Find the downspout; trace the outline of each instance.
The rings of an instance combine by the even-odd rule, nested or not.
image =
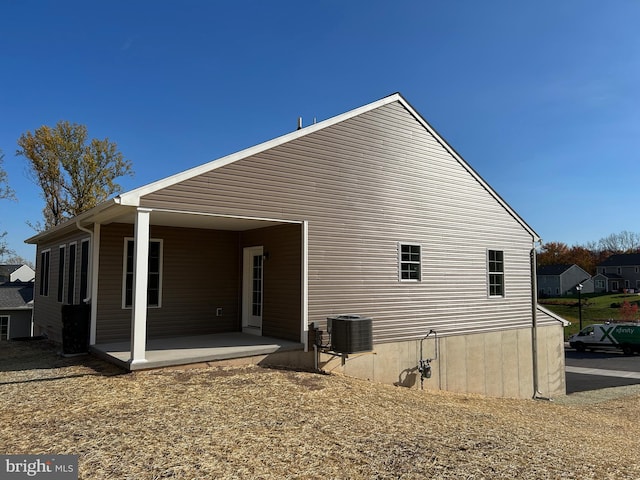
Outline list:
[[[551,398],[543,396],[539,390],[539,379],[538,350],[537,321],[537,263],[535,243],[535,240],[530,253],[531,273],[531,289],[532,311],[532,353],[533,375],[533,390],[534,392],[533,399],[540,400],[551,400]]]

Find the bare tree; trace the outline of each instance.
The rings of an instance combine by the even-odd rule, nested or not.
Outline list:
[[[640,234],[628,231],[625,230],[619,233],[610,235],[599,240],[598,244],[598,248],[602,251],[610,252],[611,254],[630,253],[634,253],[640,251]]]

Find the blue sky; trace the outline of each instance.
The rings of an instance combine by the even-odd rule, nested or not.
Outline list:
[[[0,231],[8,231],[9,246],[30,260],[35,250],[22,241],[35,233],[25,222],[40,220],[43,203],[38,188],[25,177],[26,160],[15,156],[16,141],[23,132],[64,120],[87,125],[91,137],[112,139],[133,165],[135,177],[120,181],[125,191],[294,130],[299,115],[307,123],[328,118],[399,91],[545,240],[579,245],[624,230],[639,232],[637,217],[640,141],[640,3],[634,0],[492,1],[257,1],[68,1],[0,0],[0,147],[5,153],[4,165],[19,202],[0,201]]]

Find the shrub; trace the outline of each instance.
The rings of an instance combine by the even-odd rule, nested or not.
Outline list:
[[[638,304],[634,303],[632,304],[625,300],[620,308],[620,316],[623,321],[633,321],[637,320],[638,316],[638,308],[639,310]]]

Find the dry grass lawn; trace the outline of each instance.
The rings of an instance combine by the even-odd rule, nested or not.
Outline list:
[[[260,479],[298,478],[303,479],[497,479],[640,479],[640,427],[638,421],[640,397],[639,393],[594,403],[588,399],[552,402],[485,398],[479,396],[426,392],[370,383],[340,376],[250,367],[161,370],[126,374],[92,357],[61,359],[47,342],[0,343],[0,454],[79,454],[80,479],[211,479],[215,478]]]

